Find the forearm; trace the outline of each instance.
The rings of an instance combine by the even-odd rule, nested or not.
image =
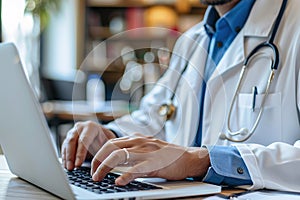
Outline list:
[[[189,177],[199,177],[203,178],[205,174],[210,166],[210,160],[208,150],[205,148],[201,148],[189,147],[187,153],[189,157],[188,164],[189,165],[187,175]]]

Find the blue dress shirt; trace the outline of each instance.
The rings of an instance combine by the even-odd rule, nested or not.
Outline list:
[[[210,38],[210,43],[208,51],[209,57],[210,57],[207,62],[204,74],[204,80],[202,85],[202,89],[200,93],[200,118],[198,131],[195,140],[195,146],[201,146],[202,131],[203,109],[204,99],[206,88],[206,83],[207,81],[214,71],[217,65],[228,48],[245,23],[247,19],[255,0],[241,0],[236,6],[223,16],[220,18],[214,7],[209,7],[204,18],[205,26],[206,31]],[[203,181],[215,184],[224,184],[232,186],[253,184],[247,168],[236,147],[212,146],[213,147],[208,147],[211,165]]]

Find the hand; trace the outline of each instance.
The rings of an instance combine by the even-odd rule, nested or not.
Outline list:
[[[152,137],[140,137],[130,138],[119,138],[108,141],[96,154],[92,161],[92,176],[94,181],[101,181],[109,171],[117,166],[125,164],[130,167],[128,171],[124,172],[121,176],[117,178],[115,184],[120,185],[125,185],[136,178],[141,177],[158,177],[170,180],[180,180],[189,177],[203,177],[206,173],[210,163],[208,152],[205,148],[192,148],[183,147],[168,143],[164,141],[156,139]]]
[[[80,122],[76,123],[74,127],[68,132],[67,136],[62,145],[62,161],[65,168],[69,170],[73,170],[75,166],[76,167],[80,167],[88,155],[95,155],[96,153],[109,139],[116,138],[115,134],[109,130],[104,128],[100,124],[90,121],[86,122]]]

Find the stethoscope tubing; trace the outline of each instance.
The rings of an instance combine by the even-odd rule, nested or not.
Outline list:
[[[271,66],[271,70],[277,70],[280,61],[279,52],[279,51],[277,47],[274,43],[271,43],[270,41],[266,41],[262,43],[261,43],[254,48],[246,58],[243,65],[247,67],[252,57],[262,49],[264,48],[268,48],[272,49],[274,57],[273,60],[274,61]]]
[[[280,59],[279,51],[277,47],[274,43],[274,40],[276,35],[282,18],[287,4],[288,0],[283,0],[280,10],[275,22],[272,33],[268,40],[257,45],[250,53],[245,59],[239,78],[238,82],[230,107],[227,120],[227,126],[228,132],[224,134],[223,133],[219,134],[221,139],[226,139],[233,142],[243,142],[249,139],[254,133],[256,129],[261,118],[263,112],[263,108],[267,97],[269,93],[270,86],[275,75],[275,71],[277,70],[279,65]],[[230,127],[230,120],[234,103],[241,88],[241,84],[250,61],[259,51],[264,48],[270,48],[273,52],[273,57],[271,66],[271,70],[265,91],[264,97],[263,97],[257,118],[253,125],[252,129],[250,131],[244,127],[238,131],[234,132]],[[166,120],[170,119],[176,110],[176,108],[173,104],[174,99],[177,88],[180,81],[181,77],[179,77],[174,88],[174,91],[168,102],[159,107],[163,108],[164,107],[173,112],[170,113],[164,112],[162,113],[167,113]],[[188,67],[188,61],[180,73],[182,76]],[[242,134],[243,138],[239,138],[234,139],[233,136],[237,136]]]
[[[274,43],[274,40],[278,30],[279,25],[283,16],[288,0],[283,0],[279,13],[274,25],[273,31],[271,35],[267,41],[261,43],[254,48],[246,58],[243,64],[242,70],[240,74],[237,86],[230,107],[227,120],[227,126],[228,132],[224,134],[223,133],[219,134],[221,139],[226,139],[232,142],[243,142],[249,139],[254,133],[257,127],[262,115],[265,102],[267,97],[269,93],[270,86],[273,80],[280,61],[279,51],[277,47]],[[255,55],[257,53],[264,48],[268,48],[272,49],[273,53],[273,57],[271,67],[271,71],[268,80],[267,84],[259,111],[258,115],[255,121],[251,130],[243,128],[238,131],[232,131],[230,126],[230,122],[233,106],[234,103],[241,88],[241,83],[244,77],[245,72],[250,61]],[[242,135],[242,138],[232,138],[239,135]]]

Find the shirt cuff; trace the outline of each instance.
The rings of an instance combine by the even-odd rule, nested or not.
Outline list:
[[[252,181],[247,168],[239,152],[236,147],[232,146],[207,146],[209,153],[210,158],[211,166],[208,171],[203,180],[205,182],[220,185],[236,186],[245,185],[252,185]]]

